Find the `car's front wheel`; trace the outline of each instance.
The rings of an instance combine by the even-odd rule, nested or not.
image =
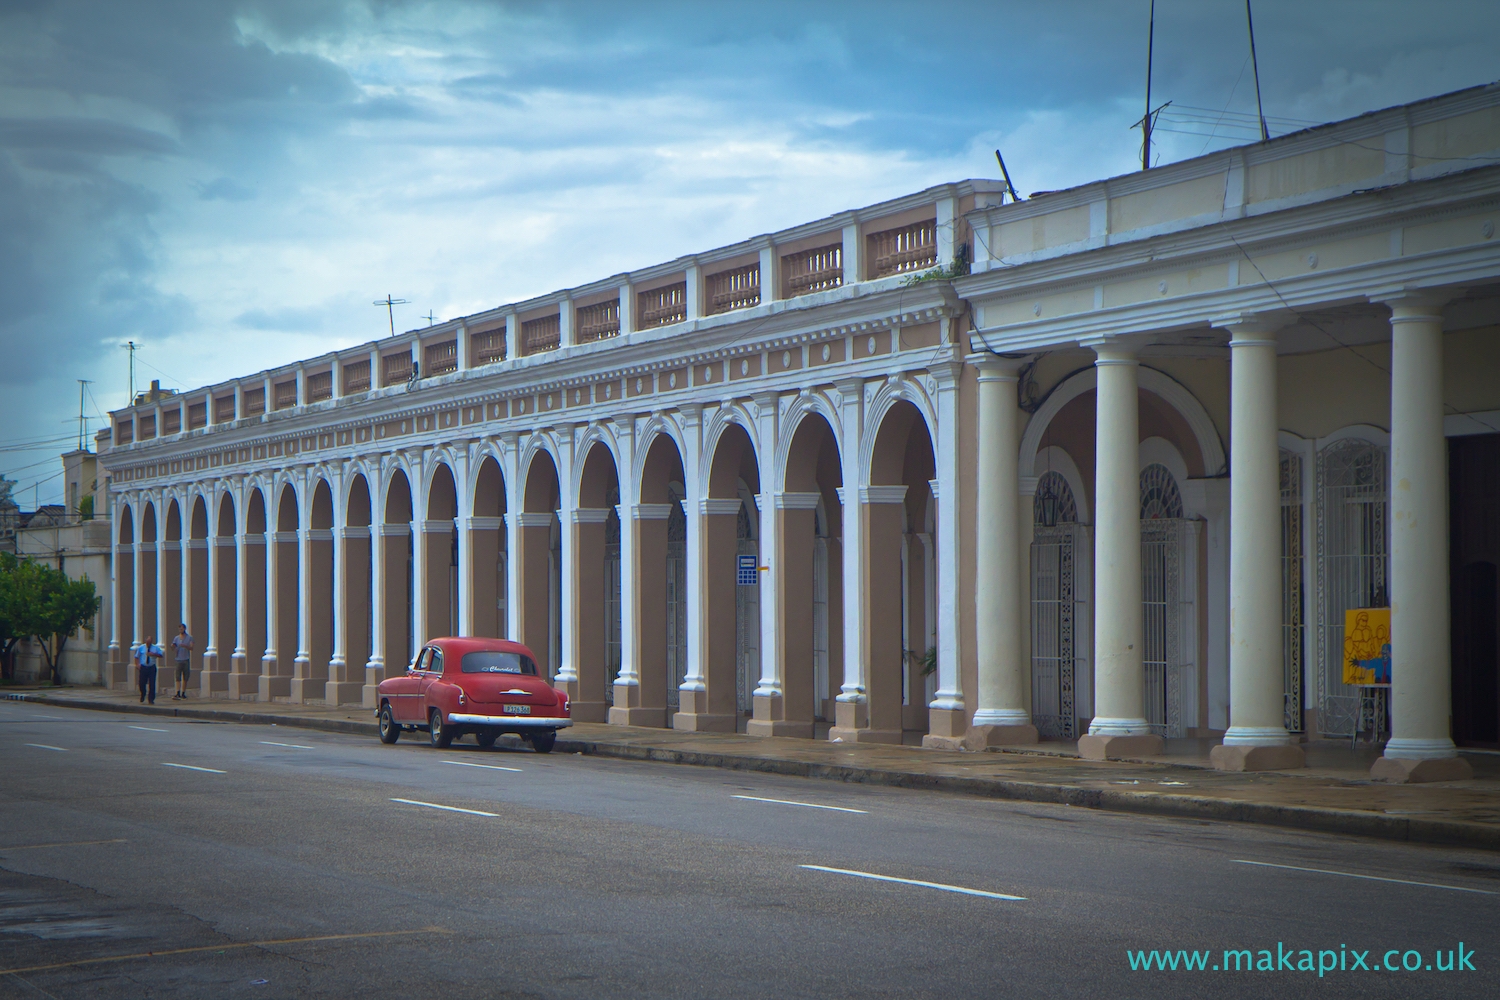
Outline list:
[[[402,728],[394,719],[390,703],[382,705],[379,717],[379,734],[381,742],[385,744],[393,744],[397,742]]]
[[[530,736],[530,741],[534,750],[538,753],[549,753],[553,750],[556,740],[556,730],[546,730],[535,733]]]
[[[493,748],[497,740],[499,734],[493,731],[486,731],[482,730],[476,733],[476,741],[481,748],[488,749]]]
[[[453,731],[443,723],[441,710],[432,709],[429,716],[429,733],[431,746],[439,748],[446,748],[451,745],[453,738]]]

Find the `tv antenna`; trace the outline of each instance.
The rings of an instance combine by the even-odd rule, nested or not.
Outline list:
[[[1148,33],[1148,59],[1145,96],[1145,113],[1140,123],[1143,130],[1142,159],[1142,171],[1150,168],[1151,133],[1154,122],[1151,105],[1151,92],[1154,40],[1154,16],[1155,0],[1151,0]]]
[[[1007,188],[1014,203],[1022,200],[1015,190],[1002,156],[1000,150],[996,148],[995,155]]]
[[[435,324],[435,318],[433,314],[430,309],[428,314],[422,318],[427,318],[429,322],[429,327]]]
[[[91,384],[91,380],[77,379],[80,386],[80,400],[78,450],[84,452],[86,438],[85,395],[86,385]]]
[[[1258,118],[1262,141],[1269,141],[1269,135],[1263,109],[1258,71],[1251,7],[1251,0],[1246,0],[1247,27],[1249,34],[1250,53],[1255,85]]]
[[[408,304],[409,300],[392,298],[389,293],[384,300],[375,300],[372,304],[376,306],[386,306],[388,310],[388,317],[390,328],[391,336],[394,336],[393,306],[397,304]]]

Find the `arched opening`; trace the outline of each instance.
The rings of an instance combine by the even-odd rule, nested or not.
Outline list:
[[[578,487],[578,505],[571,524],[574,567],[570,630],[572,634],[571,652],[576,680],[568,684],[574,718],[603,722],[613,698],[613,685],[619,671],[621,626],[620,615],[620,527],[616,508],[620,500],[618,474],[613,455],[605,443],[596,440],[585,455]]]
[[[381,542],[382,580],[384,591],[383,668],[387,676],[401,672],[413,661],[416,650],[414,627],[414,542],[412,534],[413,504],[409,480],[403,471],[398,470],[392,476],[387,486]]]
[[[471,529],[472,564],[469,568],[472,606],[470,617],[473,635],[501,638],[508,634],[508,576],[506,534],[504,521],[507,511],[505,482],[499,463],[492,457],[486,457],[481,463],[475,483]]]
[[[131,651],[143,638],[138,631],[139,625],[135,612],[137,605],[136,593],[134,512],[129,504],[123,503],[117,508],[118,530],[116,556],[114,560],[118,603],[115,609],[116,632],[124,645],[125,678],[127,689],[135,689],[137,685],[137,672]]]
[[[201,678],[202,693],[209,697],[227,694],[229,669],[237,638],[237,579],[239,570],[236,548],[237,513],[233,497],[226,492],[219,495],[210,552],[211,573],[211,625]]]
[[[1150,461],[1140,473],[1140,508],[1141,528],[1143,709],[1154,733],[1169,738],[1180,738],[1196,715],[1197,682],[1194,600],[1196,589],[1196,551],[1194,525],[1187,520],[1178,479],[1165,464]]]
[[[308,510],[309,528],[301,549],[307,564],[303,577],[307,585],[300,602],[301,636],[291,684],[291,700],[297,704],[324,700],[333,648],[333,599],[334,577],[333,546],[334,509],[331,487],[326,480],[318,479],[313,486]]]
[[[160,618],[162,635],[158,637],[164,646],[177,634],[179,623],[185,623],[182,604],[183,588],[182,572],[184,553],[181,508],[178,500],[172,499],[167,504],[163,522],[165,543],[162,554],[160,572],[162,581]],[[167,657],[168,664],[175,664],[175,654]]]
[[[1032,720],[1042,739],[1077,739],[1079,667],[1087,635],[1083,601],[1086,584],[1079,567],[1088,544],[1080,520],[1078,499],[1066,475],[1050,468],[1039,477],[1032,504],[1033,534],[1030,549],[1031,652],[1032,670]]]
[[[336,550],[341,561],[342,595],[343,616],[336,616],[335,626],[339,631],[335,638],[333,659],[330,665],[330,678],[325,688],[325,699],[329,705],[358,704],[362,703],[366,678],[366,667],[371,651],[372,563],[370,530],[372,507],[368,484],[363,474],[356,474],[350,481],[346,498],[344,523]]]
[[[809,413],[795,427],[787,453],[784,488],[776,501],[780,552],[769,561],[776,578],[779,606],[778,649],[773,653],[781,668],[781,702],[757,698],[755,719],[748,730],[761,735],[785,735],[809,738],[825,730],[834,712],[832,699],[842,685],[842,571],[842,511],[837,490],[842,486],[842,466],[836,437],[829,423],[821,414]]]
[[[209,524],[206,500],[201,495],[194,498],[191,504],[188,525],[189,538],[185,542],[186,550],[183,555],[186,567],[183,602],[183,616],[194,639],[194,644],[190,659],[194,674],[201,681],[208,636],[210,630],[208,613],[209,569]]]
[[[242,603],[245,617],[240,625],[244,641],[243,649],[237,648],[231,660],[231,671],[228,680],[228,696],[233,699],[253,699],[258,697],[263,656],[267,643],[267,516],[264,498],[260,488],[253,488],[248,495],[245,511],[244,564],[241,568],[240,585],[243,589]]]
[[[927,705],[934,692],[936,636],[927,601],[928,581],[936,579],[934,538],[935,510],[930,484],[936,473],[930,432],[919,410],[908,401],[899,401],[882,417],[871,451],[870,480],[859,508],[865,520],[864,636],[868,728],[846,727],[843,718],[832,733],[843,738],[877,742],[918,742],[927,731]]]
[[[140,575],[136,585],[139,595],[137,607],[140,622],[137,631],[145,638],[161,641],[158,617],[159,593],[157,546],[158,530],[155,503],[144,501],[141,510],[140,555],[139,561]]]
[[[418,632],[422,642],[441,636],[458,634],[458,575],[457,494],[455,479],[448,465],[441,462],[434,471],[428,490],[425,519],[421,526],[422,536],[422,604]]]
[[[610,721],[621,724],[701,729],[702,708],[696,701],[702,692],[683,693],[681,689],[688,676],[688,613],[686,543],[686,523],[682,508],[684,472],[678,447],[669,434],[660,431],[648,440],[638,488],[639,502],[618,526],[621,537],[617,548],[608,534],[615,525],[606,519],[606,559],[628,548],[632,554],[623,561],[619,606],[622,631],[617,671],[623,671],[614,689]],[[732,713],[723,718],[723,729],[732,724]]]
[[[296,492],[292,485],[285,483],[275,497],[273,521],[274,530],[269,536],[267,548],[268,607],[266,648],[263,655],[257,697],[262,702],[290,698],[295,655],[299,645],[299,506]]]
[[[705,678],[710,716],[730,715],[739,731],[746,731],[754,706],[753,694],[761,677],[760,536],[760,472],[754,446],[745,428],[732,423],[722,431],[713,451],[703,529],[702,589],[704,598]]]
[[[561,606],[560,525],[557,514],[560,498],[558,473],[552,456],[544,450],[537,450],[526,469],[522,511],[519,515],[519,537],[520,581],[517,597],[517,621],[520,628],[520,639],[546,666],[550,680],[561,667]]]

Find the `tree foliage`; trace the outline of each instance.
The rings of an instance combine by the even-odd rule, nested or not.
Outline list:
[[[60,570],[6,553],[0,553],[0,658],[6,679],[12,677],[12,655],[15,645],[23,639],[35,636],[40,644],[53,683],[61,683],[59,661],[68,640],[96,617],[102,602],[92,581],[87,579],[73,580]]]

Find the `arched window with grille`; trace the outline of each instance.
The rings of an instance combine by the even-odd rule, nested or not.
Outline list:
[[[1185,564],[1186,536],[1191,527],[1185,522],[1181,492],[1175,476],[1166,466],[1155,462],[1141,471],[1139,479],[1140,503],[1143,633],[1144,713],[1154,732],[1169,738],[1185,736],[1184,701],[1185,686],[1192,681],[1185,676],[1194,659],[1189,643],[1184,641],[1184,603],[1191,603],[1190,574]]]
[[[1050,470],[1039,478],[1033,504],[1033,539],[1031,547],[1032,720],[1043,738],[1070,739],[1077,737],[1076,678],[1078,659],[1078,558],[1084,546],[1074,494],[1064,475]]]

